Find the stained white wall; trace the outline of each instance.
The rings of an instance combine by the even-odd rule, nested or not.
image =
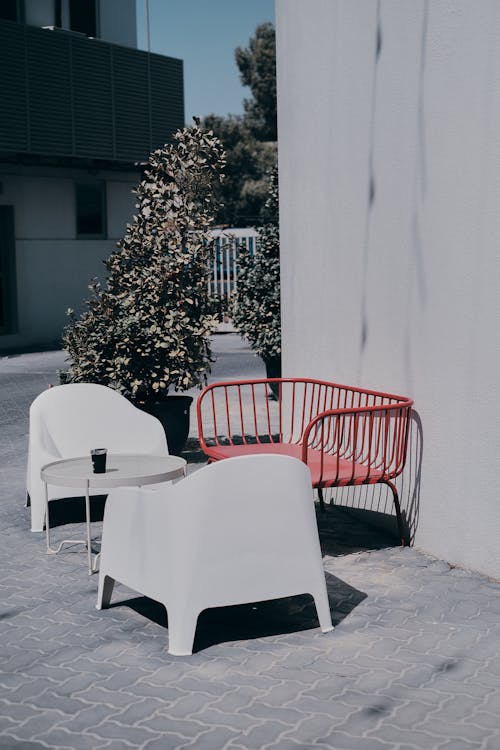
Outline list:
[[[497,1],[383,0],[379,3],[358,0],[277,0],[279,156],[283,309],[283,360],[285,373],[324,377],[413,396],[422,424],[422,461],[415,545],[448,561],[500,578],[500,505],[499,462],[500,428],[500,78],[500,5]]]
[[[70,307],[78,311],[89,294],[88,285],[92,278],[106,276],[102,261],[109,256],[133,216],[135,199],[131,191],[138,179],[138,175],[103,172],[90,175],[84,171],[50,168],[45,169],[12,167],[5,166],[0,171],[1,192],[0,205],[14,206],[16,263],[17,329],[15,333],[0,335],[0,352],[54,343],[60,340],[62,330],[67,321],[66,310]],[[76,224],[75,182],[84,178],[102,180],[106,185],[107,223],[107,239],[76,239]]]

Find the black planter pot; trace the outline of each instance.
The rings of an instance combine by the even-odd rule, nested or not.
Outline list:
[[[267,378],[281,378],[281,356],[277,354],[277,356],[269,358],[264,359],[266,370],[266,374]],[[269,386],[273,395],[274,399],[278,399],[279,384],[274,383]]]
[[[190,407],[193,400],[192,396],[178,395],[173,395],[160,402],[148,403],[140,406],[143,410],[159,419],[165,431],[170,454],[176,455],[180,455],[189,435],[190,421]]]

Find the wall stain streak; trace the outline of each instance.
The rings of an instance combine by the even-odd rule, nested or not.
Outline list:
[[[421,309],[426,308],[428,295],[425,264],[425,258],[422,237],[421,222],[422,206],[426,198],[428,182],[427,155],[425,116],[426,65],[427,53],[429,0],[424,0],[423,4],[420,46],[420,55],[417,100],[416,142],[415,157],[415,168],[413,198],[413,210],[411,222],[411,260],[408,265],[406,324],[406,330],[404,343],[406,376],[409,392],[413,391],[412,330],[413,308],[413,297],[412,292],[414,278]]]
[[[363,249],[362,292],[361,327],[360,340],[360,358],[358,372],[358,382],[361,376],[361,361],[368,339],[367,287],[368,269],[368,263],[370,251],[370,234],[371,220],[376,198],[376,180],[374,166],[375,128],[375,118],[377,98],[377,69],[383,46],[383,36],[381,20],[381,1],[377,0],[375,50],[372,81],[371,106],[369,138],[368,169],[367,206],[365,218],[365,223]]]

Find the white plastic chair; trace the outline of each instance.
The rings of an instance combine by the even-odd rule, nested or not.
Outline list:
[[[89,455],[91,449],[103,447],[114,453],[132,453],[162,455],[169,454],[164,430],[159,420],[137,408],[118,392],[102,385],[87,383],[77,383],[57,386],[46,390],[33,401],[30,408],[29,441],[27,475],[27,489],[31,505],[31,531],[43,531],[45,516],[45,488],[39,474],[43,465],[61,459]],[[75,488],[49,487],[49,500],[75,496]],[[92,494],[103,494],[96,490]]]
[[[232,458],[203,468],[174,485],[114,490],[108,496],[104,517],[97,604],[97,610],[109,606],[115,580],[163,604],[168,612],[169,653],[178,656],[192,653],[198,615],[205,609],[311,593],[314,599],[322,632],[333,630],[332,626],[315,515],[311,495],[311,479],[308,467],[293,457],[272,455],[260,455]]]

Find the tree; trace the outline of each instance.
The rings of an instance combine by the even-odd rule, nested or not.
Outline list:
[[[247,48],[238,47],[235,51],[235,59],[240,72],[240,78],[243,85],[250,87],[252,98],[244,100],[245,118],[247,124],[258,140],[265,141],[277,141],[277,109],[276,76],[275,30],[271,22],[257,26],[254,37],[249,40],[249,44]]]
[[[272,143],[262,143],[256,140],[242,117],[230,115],[226,117],[211,115],[204,118],[203,125],[214,132],[224,145],[227,157],[224,180],[218,187],[218,199],[221,205],[215,218],[217,223],[229,226],[248,226],[261,224],[263,220],[262,212],[267,192],[267,173],[276,164],[276,145]]]
[[[212,129],[225,146],[227,156],[226,178],[220,189],[221,208],[216,217],[218,224],[230,226],[251,226],[263,224],[263,213],[267,192],[267,174],[277,163],[276,130],[276,85],[275,32],[271,23],[259,25],[247,48],[236,48],[235,56],[243,85],[250,86],[252,98],[244,100],[244,116],[226,116],[208,115],[203,122],[204,127]]]
[[[209,245],[211,240],[208,231],[212,224],[214,187],[222,178],[224,154],[221,144],[212,134],[197,126],[176,132],[174,143],[153,152],[137,189],[137,215],[105,264],[109,273],[105,289],[95,280],[90,287],[94,295],[86,303],[87,308],[78,319],[70,310],[70,322],[63,333],[63,343],[68,352],[71,364],[66,378],[67,382],[93,382],[110,386],[138,404],[160,401],[170,389],[183,390],[201,384],[212,360],[209,339],[216,323],[208,293]]]
[[[268,174],[268,197],[266,203],[266,209],[268,213],[268,221],[258,230],[259,240],[258,251],[253,255],[246,251],[241,251],[239,257],[240,268],[237,286],[232,305],[232,320],[237,329],[249,342],[252,348],[264,361],[270,377],[280,372],[281,352],[280,287],[279,234],[278,201],[278,178],[277,167]]]

